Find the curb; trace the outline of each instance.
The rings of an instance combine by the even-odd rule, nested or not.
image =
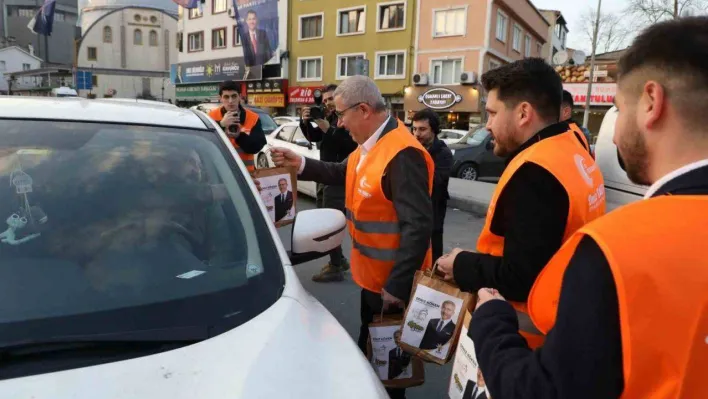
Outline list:
[[[448,207],[457,209],[474,214],[475,216],[484,217],[486,216],[491,199],[496,187],[496,183],[490,183],[475,181],[464,180],[456,178],[451,178],[449,182],[448,189],[450,196],[448,203]]]
[[[471,213],[479,217],[485,217],[487,213],[489,204],[488,202],[471,200],[463,198],[456,198],[451,195],[451,197],[448,201],[447,208],[455,208],[467,212]]]

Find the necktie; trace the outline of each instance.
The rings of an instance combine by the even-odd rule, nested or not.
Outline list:
[[[257,53],[257,46],[256,33],[254,32],[251,33],[251,38],[254,55],[255,54]]]
[[[437,332],[440,332],[442,329],[443,325],[443,321],[441,320],[438,325],[437,330]]]

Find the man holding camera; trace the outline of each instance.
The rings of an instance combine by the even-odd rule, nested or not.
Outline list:
[[[220,84],[219,93],[221,107],[216,108],[209,113],[210,117],[219,123],[231,142],[250,173],[255,172],[255,167],[254,154],[256,154],[266,145],[266,139],[257,113],[244,108],[241,104],[241,99],[239,91],[239,85],[233,81],[226,81]]]
[[[303,108],[301,116],[300,126],[309,141],[316,143],[320,153],[320,161],[341,163],[358,147],[347,130],[343,127],[339,127],[334,105],[333,96],[337,86],[332,84],[327,86],[321,91],[315,91],[315,106]],[[320,272],[312,277],[313,281],[320,282],[343,281],[345,272],[349,269],[348,260],[344,257],[341,246],[330,254],[330,262],[322,268]],[[324,185],[317,183],[317,208],[332,208],[345,212],[345,187]]]

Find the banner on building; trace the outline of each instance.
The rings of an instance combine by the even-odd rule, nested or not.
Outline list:
[[[190,62],[171,65],[170,75],[173,84],[183,84],[209,82],[219,82],[227,80],[241,81],[262,79],[262,66],[246,67],[243,57],[235,57],[231,58],[202,61]]]
[[[293,86],[288,89],[288,100],[290,104],[301,104],[305,105],[310,104],[314,104],[314,98],[313,94],[315,89],[323,89],[319,86],[311,87],[297,86]]]
[[[267,63],[276,56],[279,43],[279,29],[278,0],[233,0],[233,4],[238,31],[243,48],[245,63],[246,66],[251,67],[259,66]],[[277,64],[280,60],[275,60]]]
[[[616,95],[617,89],[616,83],[593,83],[591,90],[590,103],[591,106],[606,106],[611,107],[614,103],[614,99]],[[576,107],[585,107],[587,96],[588,84],[584,83],[570,84],[566,83],[562,85],[573,97],[574,103]]]
[[[179,98],[202,97],[211,97],[218,98],[219,84],[199,84],[198,85],[176,86],[176,97]]]
[[[283,94],[248,94],[248,103],[253,106],[262,107],[285,107],[285,100]]]

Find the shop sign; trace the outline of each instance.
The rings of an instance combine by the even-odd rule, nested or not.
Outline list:
[[[418,96],[418,101],[429,108],[439,110],[449,108],[462,101],[462,96],[446,88],[433,88]]]
[[[248,100],[249,104],[254,106],[261,107],[272,107],[272,108],[285,106],[285,100],[283,94],[249,94]]]
[[[262,80],[262,66],[247,67],[244,62],[244,57],[233,57],[231,58],[181,63],[171,65],[170,72],[171,81],[175,84],[182,84],[208,82],[220,82],[228,80],[240,81],[255,80]]]
[[[321,89],[321,86],[312,87],[294,86],[289,88],[288,92],[289,102],[291,104],[314,104],[314,99],[313,94],[315,89]]]
[[[591,88],[590,105],[595,106],[611,106],[613,105],[617,90],[617,85],[614,83],[594,83]],[[571,93],[576,107],[582,107],[586,104],[588,85],[583,83],[579,84],[563,84],[564,89]]]
[[[213,97],[218,96],[219,85],[215,84],[205,84],[201,85],[180,85],[176,86],[176,98],[195,97]]]
[[[254,82],[248,82],[247,87],[248,93],[268,93],[272,92],[274,93],[278,93],[282,92],[282,86],[280,80],[264,80],[266,81]]]

